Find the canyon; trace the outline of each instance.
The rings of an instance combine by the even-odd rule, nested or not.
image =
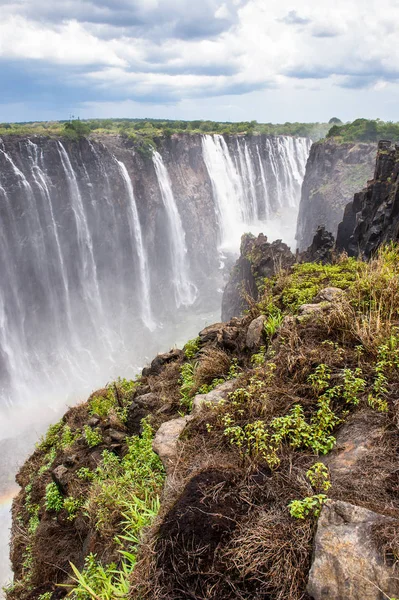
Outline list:
[[[312,145],[306,138],[259,136],[176,135],[159,141],[151,153],[140,152],[131,140],[107,135],[73,141],[62,138],[3,138],[0,144],[0,209],[2,222],[0,267],[4,282],[0,298],[0,368],[2,427],[0,438],[9,471],[0,473],[0,488],[4,495],[10,492],[10,476],[35,436],[17,436],[29,422],[40,429],[66,406],[115,378],[117,382],[91,396],[88,404],[70,410],[60,423],[62,438],[74,435],[70,442],[54,442],[55,463],[43,463],[35,479],[36,460],[47,461],[45,440],[19,473],[17,482],[23,487],[13,508],[21,515],[34,509],[40,533],[52,521],[51,510],[29,505],[31,483],[38,499],[50,477],[64,493],[74,484],[75,471],[87,469],[87,459],[98,464],[95,450],[85,451],[87,427],[101,432],[102,446],[122,455],[126,436],[142,433],[140,420],[148,415],[159,432],[176,422],[184,425],[198,418],[199,403],[207,401],[206,391],[194,397],[194,413],[181,417],[184,370],[187,358],[195,373],[208,353],[225,354],[231,370],[216,367],[213,375],[226,377],[226,395],[235,389],[236,364],[245,376],[268,329],[262,330],[271,309],[278,329],[283,308],[288,311],[283,329],[288,335],[295,322],[290,311],[316,315],[336,302],[337,287],[322,289],[313,304],[296,305],[306,290],[287,304],[284,275],[273,293],[280,305],[265,304],[262,281],[284,270],[295,282],[295,264],[301,261],[331,262],[334,240],[323,225],[336,232],[347,187],[332,208],[328,210],[337,172],[346,181],[367,183],[374,144],[333,145],[332,140]],[[338,232],[337,247],[354,256],[369,257],[383,241],[397,239],[397,147],[381,142],[373,179],[347,208]],[[336,267],[344,278],[342,283],[333,267],[315,266],[311,272],[345,289],[355,265],[346,259]],[[127,379],[135,376],[149,356],[192,337],[204,325],[195,346],[157,356],[131,390]],[[91,417],[93,403],[109,402],[110,393],[121,409],[126,401],[127,421],[117,421],[111,414]],[[25,566],[20,567],[22,538],[13,521],[13,565],[20,581],[25,581]],[[306,252],[295,255],[295,229],[302,243],[310,234],[313,241]],[[58,536],[73,532],[61,513]],[[40,555],[36,555],[35,578],[41,583]],[[218,320],[223,291],[222,317],[229,323],[208,326]],[[311,197],[317,199],[319,209],[303,208]],[[245,289],[254,300],[243,304],[239,294]],[[25,590],[10,592],[10,598],[28,597]],[[173,384],[167,397],[162,396],[163,386]],[[76,560],[83,566],[81,550],[76,547]],[[210,477],[222,481],[221,473],[209,471]],[[103,542],[94,537],[91,543],[98,550]],[[75,445],[78,454],[70,455],[68,443]],[[241,320],[237,318],[245,307],[249,314]],[[163,453],[155,438],[154,445],[162,459]],[[272,350],[273,332],[266,335]],[[233,268],[241,244],[241,258]],[[13,445],[19,451],[11,459]]]

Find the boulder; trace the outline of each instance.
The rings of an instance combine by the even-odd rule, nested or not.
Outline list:
[[[142,432],[141,421],[151,412],[155,410],[159,402],[159,398],[157,394],[151,392],[136,397],[134,401],[130,405],[128,409],[127,421],[126,425],[128,430],[131,435],[138,435]]]
[[[151,363],[150,367],[143,368],[142,375],[144,377],[159,375],[165,365],[169,363],[174,362],[184,357],[184,352],[179,349],[171,349],[169,352],[157,355]]]
[[[233,391],[236,386],[236,382],[233,378],[233,380],[229,380],[224,383],[219,385],[213,390],[206,394],[198,394],[194,397],[192,414],[198,413],[202,405],[206,403],[210,403],[216,405],[222,400],[226,399],[229,393]]]
[[[313,238],[312,244],[307,249],[307,250],[300,255],[300,260],[303,262],[309,262],[326,263],[331,262],[333,247],[334,249],[334,236],[323,226],[319,226]]]
[[[261,315],[253,320],[248,327],[246,339],[246,344],[249,349],[253,351],[257,349],[261,346],[263,339],[264,324],[266,319],[265,315]]]
[[[313,561],[309,575],[307,593],[315,600],[380,600],[399,596],[399,570],[393,566],[385,564],[384,557],[378,549],[372,537],[372,527],[378,523],[390,520],[390,518],[358,506],[340,501],[329,500],[323,507],[319,519],[314,544]]]
[[[51,474],[54,482],[57,484],[63,493],[67,493],[66,492],[69,476],[69,470],[65,465],[60,465],[54,469]]]
[[[327,302],[320,302],[322,303],[310,304],[305,304],[300,306],[298,310],[298,315],[304,317],[302,316],[320,315],[330,308],[331,308],[331,303]]]
[[[187,424],[189,422],[193,419],[193,415],[186,415],[186,416],[173,419],[162,424],[155,435],[152,445],[153,450],[157,453],[161,460],[166,471],[169,472],[174,465],[177,454],[177,449],[179,438]]]
[[[315,298],[315,302],[324,302],[322,301],[333,302],[338,301],[342,299],[344,295],[344,293],[342,289],[334,287],[327,287],[320,291]]]

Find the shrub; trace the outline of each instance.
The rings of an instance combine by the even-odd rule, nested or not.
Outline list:
[[[101,431],[99,428],[94,428],[93,430],[90,426],[86,425],[84,427],[84,437],[88,446],[91,448],[99,445],[103,442]]]
[[[62,509],[64,504],[64,500],[62,495],[56,483],[52,482],[46,486],[45,499],[45,506],[47,510],[52,511],[58,512]]]

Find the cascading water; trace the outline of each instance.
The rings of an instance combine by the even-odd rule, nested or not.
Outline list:
[[[301,186],[311,143],[307,138],[294,138],[287,136],[269,137],[261,136],[251,148],[246,138],[240,137],[229,143],[221,136],[205,135],[203,139],[203,153],[213,190],[219,227],[219,247],[221,251],[237,252],[242,233],[249,231],[256,233],[263,231],[272,239],[281,238],[294,248],[295,229],[300,197]]]
[[[138,255],[139,265],[140,280],[142,292],[142,302],[141,300],[143,322],[150,331],[154,330],[156,326],[152,315],[150,290],[149,273],[148,263],[146,253],[144,248],[141,229],[132,183],[125,165],[122,161],[115,160],[118,165],[128,193],[130,209],[128,213],[130,230],[135,243],[135,247],[132,251],[136,250]]]
[[[184,306],[189,306],[193,304],[197,295],[197,290],[195,286],[191,281],[189,275],[189,266],[187,260],[187,248],[185,240],[185,234],[172,189],[170,178],[161,155],[156,150],[153,154],[153,161],[162,197],[168,218],[171,237],[173,281],[175,297],[177,307]]]
[[[167,169],[161,150],[149,158],[141,158],[134,148],[117,138],[72,141],[38,137],[28,140],[10,136],[0,141],[0,440],[19,434],[25,428],[42,431],[45,424],[58,418],[66,405],[86,398],[91,391],[118,376],[132,377],[153,354],[196,335],[200,328],[219,319],[221,278],[218,249],[237,253],[242,232],[263,230],[271,238],[281,237],[289,243],[291,232],[281,227],[281,221],[294,222],[310,141],[301,138],[254,136],[250,138],[214,136],[178,136],[169,142]],[[2,490],[0,476],[0,498],[10,490]]]

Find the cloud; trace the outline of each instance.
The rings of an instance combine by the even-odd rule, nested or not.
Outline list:
[[[293,9],[291,0],[282,0],[278,3],[267,3],[263,0],[202,0],[198,3],[187,0],[56,0],[0,0],[0,73],[3,88],[2,97],[15,105],[23,95],[26,104],[59,102],[94,103],[140,102],[144,104],[180,104],[186,100],[214,98],[238,97],[263,91],[281,90],[283,95],[288,84],[293,91],[292,104],[302,88],[310,93],[323,88],[343,90],[380,89],[386,95],[398,78],[399,50],[399,3],[394,0],[364,0],[361,6],[354,0],[336,0],[333,4],[316,0],[304,0],[299,11]]]
[[[290,11],[284,16],[286,17],[281,18],[280,21],[288,25],[302,25],[309,24],[312,20],[304,17],[300,17],[297,12],[298,11],[292,10]]]

